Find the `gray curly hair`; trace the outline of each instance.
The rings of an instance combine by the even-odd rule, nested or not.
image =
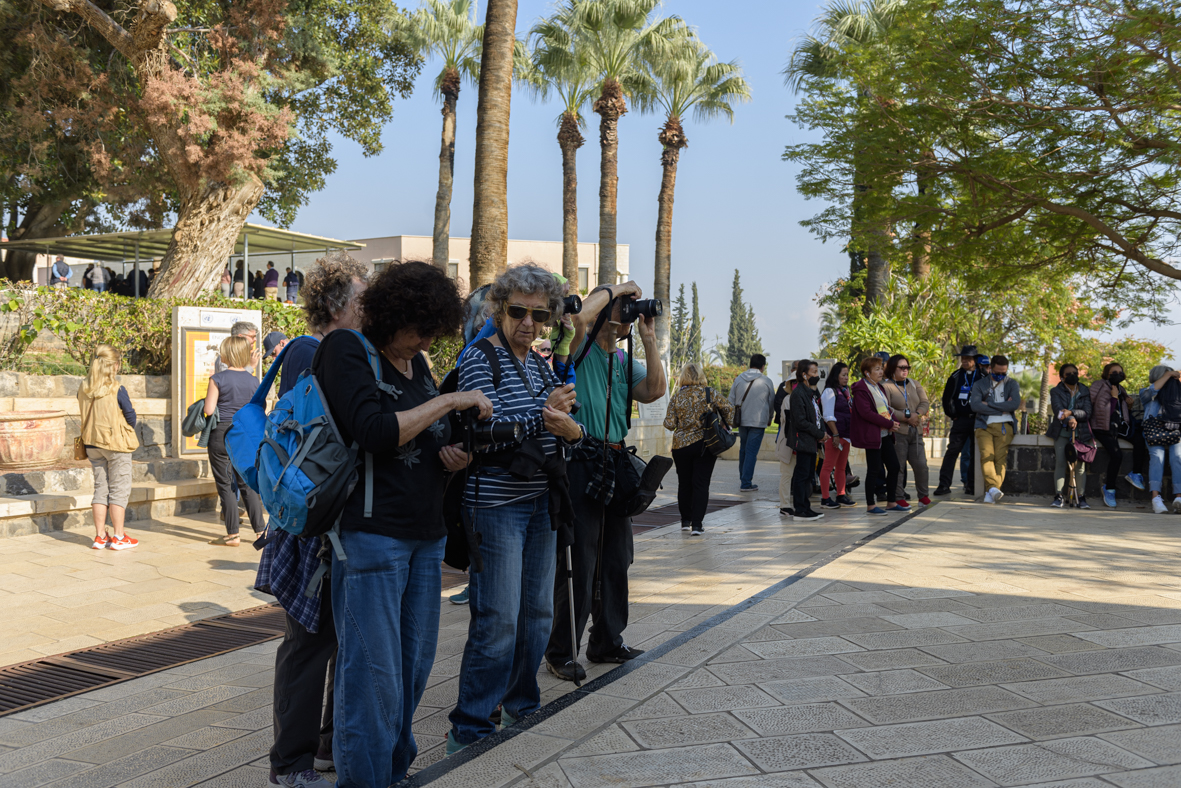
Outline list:
[[[553,319],[560,319],[563,313],[564,285],[556,279],[550,271],[532,262],[525,262],[508,268],[492,283],[486,296],[484,309],[485,315],[492,318],[498,327],[503,317],[503,307],[515,292],[524,295],[544,294],[548,300],[548,307],[553,314]]]
[[[324,257],[317,260],[315,265],[305,276],[304,285],[300,293],[304,300],[303,308],[310,328],[317,330],[328,325],[344,310],[355,293],[354,280],[368,281],[368,268],[345,251],[331,251]]]

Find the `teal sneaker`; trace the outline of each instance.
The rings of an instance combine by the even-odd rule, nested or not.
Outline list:
[[[459,744],[454,737],[453,731],[449,731],[447,735],[445,753],[446,756],[450,756],[464,749],[467,745]]]
[[[1104,488],[1103,493],[1104,503],[1111,508],[1116,508],[1117,504],[1114,490],[1110,488]]]
[[[497,728],[498,730],[502,730],[515,724],[518,720],[502,708],[501,711],[501,720]]]
[[[449,600],[452,604],[459,605],[465,605],[469,603],[469,587],[465,586],[462,592],[450,596]]]

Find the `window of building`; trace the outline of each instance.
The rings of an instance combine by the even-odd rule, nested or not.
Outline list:
[[[397,262],[396,260],[391,258],[382,258],[380,259],[375,259],[371,261],[373,268],[374,274],[377,274],[384,270],[389,264]]]
[[[578,270],[578,288],[580,292],[587,292],[589,289],[589,279],[590,269],[587,267],[580,267]]]
[[[447,269],[447,276],[453,280],[458,280],[459,261],[453,260],[448,262]]]

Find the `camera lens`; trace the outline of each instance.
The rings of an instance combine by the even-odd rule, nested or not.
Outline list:
[[[626,300],[621,303],[621,323],[633,323],[640,317],[654,318],[663,315],[663,305],[659,299],[646,299],[642,300]]]
[[[567,314],[579,314],[582,309],[582,300],[578,294],[572,294],[564,297],[564,312]]]

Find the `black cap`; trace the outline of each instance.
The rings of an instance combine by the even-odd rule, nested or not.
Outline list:
[[[978,354],[977,346],[973,344],[968,344],[963,346],[958,354],[961,357],[967,356],[976,357]]]
[[[265,353],[268,357],[274,353],[275,349],[280,343],[287,339],[286,335],[281,332],[274,331],[265,336],[263,341],[263,345]]]

